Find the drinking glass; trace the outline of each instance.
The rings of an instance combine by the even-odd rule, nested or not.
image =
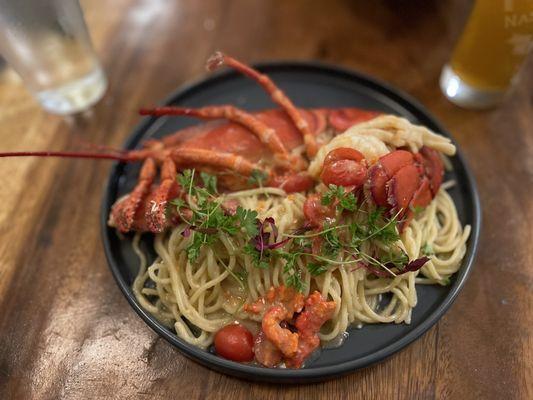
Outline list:
[[[107,81],[93,50],[78,0],[0,0],[0,53],[21,77],[27,87],[34,95],[45,109],[55,114],[69,114],[85,110],[98,101],[103,95],[107,86]]]
[[[460,106],[468,108],[487,108],[498,104],[504,96],[506,90],[532,46],[533,40],[533,0],[477,0],[464,30],[454,50],[450,63],[443,68],[440,80],[440,85],[443,92],[450,101]]]

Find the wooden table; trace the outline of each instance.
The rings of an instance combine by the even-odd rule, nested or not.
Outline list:
[[[86,16],[97,51],[111,82],[106,96],[87,117],[66,120],[43,112],[11,71],[5,69],[0,76],[0,150],[74,149],[86,140],[119,147],[139,119],[135,111],[142,105],[155,104],[180,84],[203,75],[205,59],[218,48],[247,61],[278,59],[319,59],[370,73],[404,90],[420,100],[451,130],[468,158],[479,184],[484,218],[480,250],[473,273],[453,307],[436,326],[408,348],[380,364],[329,382],[303,386],[254,384],[215,373],[191,361],[154,334],[130,308],[110,275],[100,241],[99,206],[110,163],[93,161],[48,159],[0,159],[0,398],[43,399],[143,398],[230,399],[270,398],[339,399],[343,398],[396,399],[432,398],[469,399],[533,399],[532,225],[533,215],[533,120],[532,116],[533,62],[524,68],[521,81],[498,110],[482,112],[460,110],[445,100],[438,89],[438,77],[470,8],[461,1],[327,1],[186,1],[104,0],[84,2]]]

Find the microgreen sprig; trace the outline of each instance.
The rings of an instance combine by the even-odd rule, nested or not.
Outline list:
[[[249,257],[252,264],[257,268],[266,269],[282,259],[285,284],[301,291],[305,290],[304,273],[305,269],[312,276],[318,276],[326,272],[331,265],[343,266],[353,264],[358,264],[357,268],[363,266],[371,273],[381,276],[394,277],[399,274],[421,268],[429,258],[425,257],[409,262],[407,255],[396,243],[399,239],[398,226],[400,212],[388,218],[382,208],[363,210],[354,193],[346,191],[345,187],[331,185],[321,198],[322,206],[334,207],[343,221],[343,215],[358,215],[357,219],[350,218],[348,223],[334,225],[331,221],[323,225],[322,229],[307,233],[302,233],[310,229],[307,225],[293,233],[283,233],[284,239],[279,240],[277,227],[273,218],[267,218],[263,221],[259,220],[257,211],[238,206],[233,213],[225,211],[222,205],[224,197],[219,195],[216,176],[201,172],[197,174],[194,169],[184,171],[176,178],[186,193],[185,197],[173,199],[170,203],[187,226],[182,234],[186,237],[192,236],[186,251],[189,262],[196,262],[201,254],[201,247],[215,243],[220,234],[225,234],[243,239],[247,243],[242,250]],[[242,288],[245,281],[245,271],[233,271],[220,259],[221,264]],[[261,186],[267,177],[260,171],[253,171],[248,183]],[[363,250],[377,246],[381,249],[390,249],[383,256],[378,257]],[[305,265],[304,271],[300,266],[302,258]]]

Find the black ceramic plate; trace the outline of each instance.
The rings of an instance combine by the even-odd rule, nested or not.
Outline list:
[[[456,204],[461,222],[473,226],[463,264],[448,287],[418,285],[419,304],[413,311],[411,324],[392,324],[368,325],[360,329],[351,329],[347,340],[340,348],[324,350],[318,358],[305,368],[299,370],[281,369],[270,369],[236,363],[199,349],[186,343],[142,309],[131,292],[131,285],[138,269],[138,261],[132,250],[130,239],[121,240],[114,231],[106,226],[106,220],[111,206],[118,197],[130,190],[135,183],[139,165],[116,164],[113,168],[102,206],[102,231],[105,250],[112,272],[120,288],[133,308],[151,328],[188,356],[204,365],[219,371],[247,379],[282,382],[298,382],[315,381],[341,375],[380,361],[398,351],[419,337],[435,323],[448,309],[465,283],[471,268],[478,241],[480,222],[480,206],[474,180],[459,150],[456,156],[452,158],[453,170],[447,178],[456,180],[457,184],[450,192]],[[389,86],[358,73],[315,63],[269,63],[257,67],[263,72],[268,74],[288,95],[298,107],[339,107],[354,106],[403,116],[415,123],[421,124],[443,135],[450,136],[448,132],[417,102]],[[232,104],[250,111],[274,107],[269,98],[256,83],[232,71],[227,71],[180,89],[170,96],[166,104],[196,107],[214,104]],[[145,118],[126,143],[126,148],[131,149],[137,147],[141,141],[150,137],[160,137],[199,122],[195,119],[180,117]],[[149,251],[151,238],[146,234],[142,246]]]

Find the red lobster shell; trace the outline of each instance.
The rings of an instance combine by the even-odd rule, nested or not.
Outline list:
[[[143,161],[138,183],[132,191],[114,204],[108,222],[122,232],[138,231],[161,232],[168,226],[176,222],[176,218],[166,212],[168,202],[180,193],[180,188],[175,178],[178,171],[190,168],[217,174],[222,188],[233,190],[247,187],[247,178],[256,170],[263,172],[268,178],[267,185],[280,187],[289,192],[310,190],[316,183],[305,170],[321,145],[353,125],[372,119],[380,113],[353,108],[327,109],[300,109],[265,75],[231,57],[217,52],[207,62],[209,70],[225,65],[235,69],[259,83],[280,108],[250,113],[230,105],[196,108],[166,107],[140,110],[142,115],[179,115],[192,116],[211,121],[178,131],[160,140],[147,140],[139,150],[126,151],[114,150],[108,153],[92,152],[34,152],[0,153],[0,156],[48,156],[108,159],[130,162]],[[350,158],[336,160],[336,166],[349,165],[357,176],[356,186],[364,182],[377,205],[403,210],[407,215],[411,206],[426,205],[434,196],[442,180],[442,162],[434,150],[423,148],[417,155],[400,149],[384,156],[374,165],[369,167],[364,160]]]

